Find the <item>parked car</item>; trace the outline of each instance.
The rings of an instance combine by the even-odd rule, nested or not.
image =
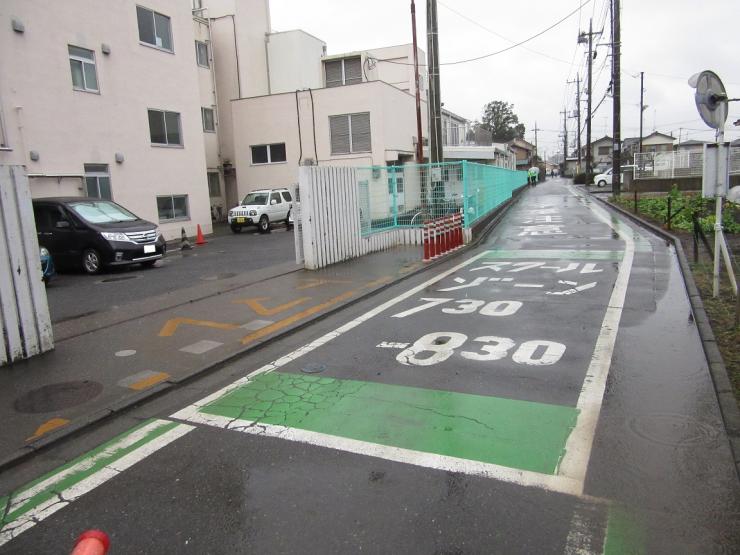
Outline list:
[[[95,274],[105,267],[140,263],[145,266],[151,266],[166,254],[166,243],[157,226],[140,218],[123,207],[111,201],[94,198],[71,197],[33,199],[33,205],[39,244],[47,250],[58,266],[80,266],[87,274]]]
[[[42,281],[48,284],[52,277],[56,274],[55,269],[51,255],[48,250],[44,247],[40,247],[40,259],[42,274]]]
[[[599,187],[603,187],[606,185],[612,185],[612,173],[614,169],[610,168],[602,174],[597,174],[594,178],[594,183]],[[635,165],[626,165],[621,167],[622,181],[624,181],[623,177],[626,172],[630,171],[634,171]]]
[[[285,188],[271,190],[267,189],[256,190],[247,194],[239,205],[229,210],[228,215],[228,222],[233,233],[240,233],[243,228],[249,226],[257,226],[260,232],[265,233],[269,231],[273,222],[284,221],[289,228],[292,223],[292,198],[290,192]]]

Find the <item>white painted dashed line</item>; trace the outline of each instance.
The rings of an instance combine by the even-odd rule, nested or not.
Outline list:
[[[240,328],[252,331],[256,331],[274,323],[274,321],[270,320],[262,320],[256,319],[258,320],[253,320],[244,324],[240,326]]]
[[[514,287],[523,288],[543,288],[545,284],[531,284],[521,283],[519,284],[514,284]]]
[[[224,343],[210,340],[201,340],[180,349],[178,350],[186,353],[200,355],[212,350],[223,345]]]

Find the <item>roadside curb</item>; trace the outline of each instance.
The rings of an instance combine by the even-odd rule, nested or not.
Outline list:
[[[364,301],[393,286],[450,260],[472,249],[477,248],[496,226],[508,211],[517,201],[526,187],[521,187],[513,192],[512,197],[492,212],[488,223],[470,243],[435,260],[425,263],[418,268],[327,310],[240,350],[194,370],[181,378],[170,379],[137,394],[114,401],[107,407],[83,416],[64,427],[24,446],[0,461],[0,473],[17,465],[61,441],[69,438],[115,415],[122,414],[142,403],[153,400],[166,393],[216,371],[250,353],[256,351],[335,314],[344,309]]]
[[[727,370],[720,352],[700,295],[695,283],[688,260],[685,255],[680,239],[657,226],[644,220],[628,211],[605,200],[592,195],[598,201],[670,242],[674,245],[697,328],[702,344],[712,380],[726,432],[728,436],[738,478],[740,479],[740,413],[732,389]]]

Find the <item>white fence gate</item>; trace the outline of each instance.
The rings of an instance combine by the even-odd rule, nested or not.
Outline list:
[[[422,228],[396,228],[363,236],[360,218],[360,205],[357,170],[351,167],[299,167],[299,185],[294,206],[296,221],[296,250],[298,264],[302,253],[304,266],[308,269],[318,269],[341,261],[359,257],[371,252],[383,250],[400,245],[422,245]]]
[[[41,278],[40,256],[28,179],[22,166],[0,165],[0,331],[2,335],[2,344],[0,348],[0,366],[53,349],[53,338],[45,288]]]

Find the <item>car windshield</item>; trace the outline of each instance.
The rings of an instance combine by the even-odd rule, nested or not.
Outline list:
[[[96,224],[103,223],[114,223],[134,221],[139,220],[137,216],[120,206],[112,202],[100,200],[102,201],[92,201],[76,202],[69,204],[70,208],[85,221]]]
[[[242,205],[263,205],[267,204],[268,193],[261,192],[263,193],[250,193],[246,196],[242,202]]]

